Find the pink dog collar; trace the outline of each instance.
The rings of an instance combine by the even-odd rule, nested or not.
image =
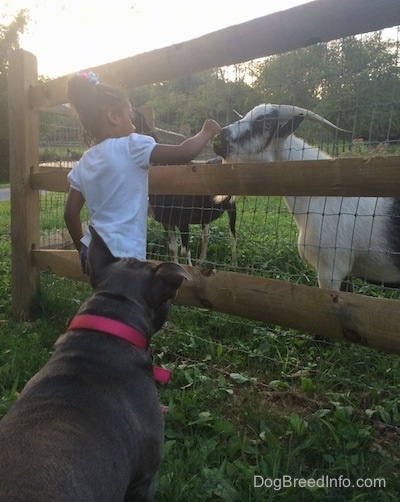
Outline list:
[[[149,350],[147,341],[143,334],[137,330],[119,321],[96,315],[83,314],[75,316],[68,327],[68,330],[86,329],[99,331],[108,334],[115,336],[122,339],[143,350],[147,349]],[[171,375],[171,371],[157,366],[153,366],[153,373],[155,381],[162,384],[166,384],[169,382]]]

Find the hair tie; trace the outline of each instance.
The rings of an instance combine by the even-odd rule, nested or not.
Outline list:
[[[99,76],[95,73],[91,71],[89,72],[77,72],[76,75],[82,78],[86,78],[87,79],[95,85],[99,85],[100,81],[99,80]]]

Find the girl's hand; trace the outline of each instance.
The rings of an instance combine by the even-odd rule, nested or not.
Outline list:
[[[221,129],[220,125],[214,120],[212,119],[207,119],[204,123],[202,128],[203,132],[207,133],[210,137],[210,139],[217,135],[218,133]]]

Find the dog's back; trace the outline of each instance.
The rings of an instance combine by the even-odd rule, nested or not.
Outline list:
[[[134,472],[133,489],[143,484],[148,490],[160,464],[163,439],[163,418],[154,383],[149,355],[125,342],[94,332],[78,331],[64,336],[57,345],[56,351],[44,368],[28,383],[17,402],[0,424],[0,500],[5,502],[18,501],[71,501],[94,502],[123,500]]]

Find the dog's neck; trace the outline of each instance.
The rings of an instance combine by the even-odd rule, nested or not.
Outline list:
[[[146,308],[146,305],[136,303],[131,299],[120,293],[113,293],[106,290],[96,290],[92,296],[88,298],[78,311],[77,316],[86,315],[90,315],[101,318],[107,323],[108,319],[118,321],[121,325],[126,325],[123,331],[137,330],[147,341],[147,347],[150,343],[154,330],[151,324],[151,310]],[[97,321],[98,331],[107,332],[102,327],[103,322]]]
[[[140,349],[150,351],[146,337],[140,332],[134,328],[121,322],[106,317],[89,314],[77,314],[72,320],[68,327],[68,331],[71,331],[83,329],[95,331],[114,336],[124,340],[139,348]],[[153,373],[155,381],[164,384],[168,383],[171,375],[170,371],[157,366],[153,366]]]
[[[68,330],[85,329],[98,331],[118,337],[127,341],[133,345],[141,349],[148,349],[149,345],[145,336],[140,332],[134,328],[116,320],[101,316],[89,314],[77,314],[69,325]]]

